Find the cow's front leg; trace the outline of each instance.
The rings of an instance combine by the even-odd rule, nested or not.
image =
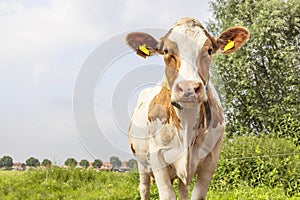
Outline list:
[[[180,200],[188,200],[188,187],[189,186],[185,185],[184,184],[179,178],[178,183],[178,189]]]
[[[159,199],[162,200],[176,200],[176,198],[172,185],[167,167],[162,167],[164,168],[160,169],[153,171],[153,172],[155,179],[156,184],[158,189],[159,195]]]
[[[192,192],[192,200],[205,200],[206,198],[207,193],[209,184],[212,177],[214,173],[214,169],[206,168],[202,168],[198,173],[197,181]]]
[[[145,172],[140,172],[140,183],[139,188],[140,190],[141,200],[148,200],[150,191],[150,176]]]
[[[210,182],[216,169],[220,154],[221,150],[221,146],[223,138],[223,132],[222,135],[213,149],[207,156],[200,167],[197,172],[197,181],[192,192],[192,200],[205,200]]]

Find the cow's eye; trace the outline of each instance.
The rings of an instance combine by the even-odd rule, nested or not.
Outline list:
[[[212,51],[214,51],[212,49],[208,49],[208,54],[211,55],[212,55]]]
[[[164,49],[163,52],[164,50],[164,54],[168,54],[169,53],[168,49]]]

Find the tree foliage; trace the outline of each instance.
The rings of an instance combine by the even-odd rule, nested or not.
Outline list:
[[[225,56],[216,56],[213,62],[217,65],[217,70],[224,84],[224,90],[222,95],[226,97],[225,108],[225,112],[227,119],[227,133],[240,135],[265,133],[270,134],[274,133],[280,136],[285,136],[293,137],[298,145],[300,134],[300,114],[299,110],[300,100],[300,63],[299,59],[300,47],[300,2],[297,0],[257,0],[212,0],[210,3],[215,21],[210,21],[207,27],[214,35],[218,35],[226,29],[232,26],[245,26],[250,30],[251,34],[250,38],[246,45],[233,54]]]
[[[46,167],[50,167],[52,164],[52,162],[48,159],[44,159],[42,162],[42,166]]]
[[[40,165],[40,163],[38,159],[33,157],[31,157],[26,160],[26,165],[32,167],[36,167]]]
[[[113,168],[119,168],[120,167],[122,163],[118,157],[117,156],[114,156],[110,157],[110,162],[113,166]]]
[[[95,159],[92,165],[94,169],[95,168],[100,168],[102,165],[102,161],[99,159]]]
[[[130,167],[132,169],[137,168],[138,165],[137,160],[133,159],[129,159],[131,160],[127,161],[127,163],[126,163],[128,167]]]
[[[65,162],[64,164],[67,166],[72,167],[76,167],[77,166],[77,162],[76,159],[72,158],[68,158]]]
[[[2,167],[9,168],[13,166],[13,159],[9,156],[3,156],[0,160],[0,169]]]
[[[89,167],[89,163],[88,160],[84,159],[82,160],[81,160],[79,164],[80,166],[85,168]]]

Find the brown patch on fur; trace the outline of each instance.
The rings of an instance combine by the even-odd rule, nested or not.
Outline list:
[[[131,144],[130,147],[134,155],[136,154],[136,152],[134,148],[133,149],[133,144]]]
[[[198,69],[198,73],[204,84],[205,85],[207,84],[209,77],[209,69],[211,61],[211,54],[213,50],[212,43],[210,39],[207,39],[205,43],[201,49],[200,50],[197,59],[196,64]]]
[[[208,102],[204,102],[205,112],[206,117],[206,121],[207,127],[209,126],[211,119],[211,111],[210,106]]]
[[[198,129],[202,128],[203,129],[208,127],[210,123],[211,119],[211,111],[210,106],[208,102],[203,102],[200,106],[199,122],[197,126],[197,130]]]
[[[203,103],[200,105],[199,123],[198,128],[199,130],[200,127],[204,128],[205,126],[205,118],[206,116],[205,107]]]
[[[203,29],[203,30],[205,34],[211,42],[212,46],[212,51],[213,49],[212,53],[215,53],[218,49],[218,47],[217,40],[206,31],[208,30]]]
[[[162,144],[165,145],[169,144],[173,139],[176,133],[174,130],[168,130],[166,126],[163,126],[160,133]]]
[[[178,55],[165,55],[164,58],[166,66],[165,71],[166,77],[170,86],[171,87],[172,87],[175,81],[178,76],[179,70],[181,64],[180,63],[180,59]]]
[[[171,120],[175,125],[178,130],[180,127],[180,121],[171,103],[171,98],[168,90],[166,86],[163,86],[159,94],[155,96],[153,100],[151,102],[148,109],[148,119],[150,122],[159,119],[163,124],[170,123]]]
[[[173,29],[172,27],[167,33],[167,34],[160,38],[159,43],[157,46],[157,51],[161,54],[163,55],[164,53],[163,48],[165,44],[165,42],[171,33],[172,33]]]
[[[168,82],[171,88],[173,86],[174,82],[178,76],[178,74],[180,67],[181,64],[179,55],[179,51],[178,47],[176,43],[168,39],[165,39],[164,42],[164,46],[162,47],[164,52],[164,59],[166,66],[165,71]]]

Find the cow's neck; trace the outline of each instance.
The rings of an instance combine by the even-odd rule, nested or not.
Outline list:
[[[193,106],[184,106],[184,109],[182,110],[176,109],[177,114],[180,120],[181,134],[182,140],[183,138],[183,143],[184,147],[189,147],[197,135],[198,131],[199,122],[200,112],[200,104]]]
[[[193,150],[192,145],[197,137],[199,124],[200,113],[201,105],[196,105],[198,106],[185,106],[183,110],[176,109],[177,114],[180,120],[180,131],[179,136],[180,134],[181,140],[182,150],[180,158],[178,160],[176,167],[176,171],[177,175],[181,180],[184,184],[189,184],[192,179],[193,176],[196,169],[196,166],[194,166],[192,161],[193,157]]]

